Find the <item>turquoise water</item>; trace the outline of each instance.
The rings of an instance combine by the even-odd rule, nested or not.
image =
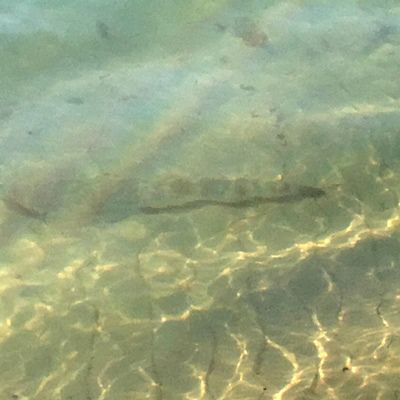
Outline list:
[[[396,1],[168,1],[34,1],[0,2],[0,399],[98,400],[363,399],[400,399],[399,359],[400,248],[399,244],[400,108],[398,69],[400,58],[400,8]]]

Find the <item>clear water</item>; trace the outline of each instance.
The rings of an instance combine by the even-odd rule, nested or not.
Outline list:
[[[400,112],[400,8],[397,1],[248,1],[230,0],[112,1],[0,0],[0,399],[102,400],[293,399],[400,399],[399,270]]]

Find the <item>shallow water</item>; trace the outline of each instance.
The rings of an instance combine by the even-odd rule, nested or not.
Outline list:
[[[400,59],[400,9],[396,1],[246,1],[114,1],[27,1],[0,3],[0,336],[0,397],[6,399],[98,400],[258,399],[400,399],[399,232],[400,120],[398,67]]]

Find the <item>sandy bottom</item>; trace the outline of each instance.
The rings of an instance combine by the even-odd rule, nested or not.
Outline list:
[[[35,215],[23,215],[22,210],[3,208],[2,239],[0,359],[1,398],[8,399],[254,399],[395,399],[400,395],[399,284],[399,208],[382,206],[389,184],[396,182],[397,171],[387,172],[365,202],[346,191],[346,184],[330,187],[322,198],[239,209],[212,206],[177,214],[143,215],[139,213],[111,222],[105,211],[83,227],[64,210],[43,220]],[[352,168],[358,179],[372,179],[371,171]]]

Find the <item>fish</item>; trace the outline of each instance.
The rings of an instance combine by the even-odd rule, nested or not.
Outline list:
[[[307,199],[317,199],[326,195],[326,191],[319,187],[305,186],[299,186],[290,192],[285,194],[273,196],[257,196],[246,199],[235,201],[227,201],[208,199],[201,199],[190,201],[175,205],[170,205],[157,207],[153,206],[147,206],[139,207],[139,211],[144,214],[152,214],[175,213],[185,212],[209,206],[218,206],[237,209],[254,207],[268,203],[275,203],[279,204],[297,202]]]

